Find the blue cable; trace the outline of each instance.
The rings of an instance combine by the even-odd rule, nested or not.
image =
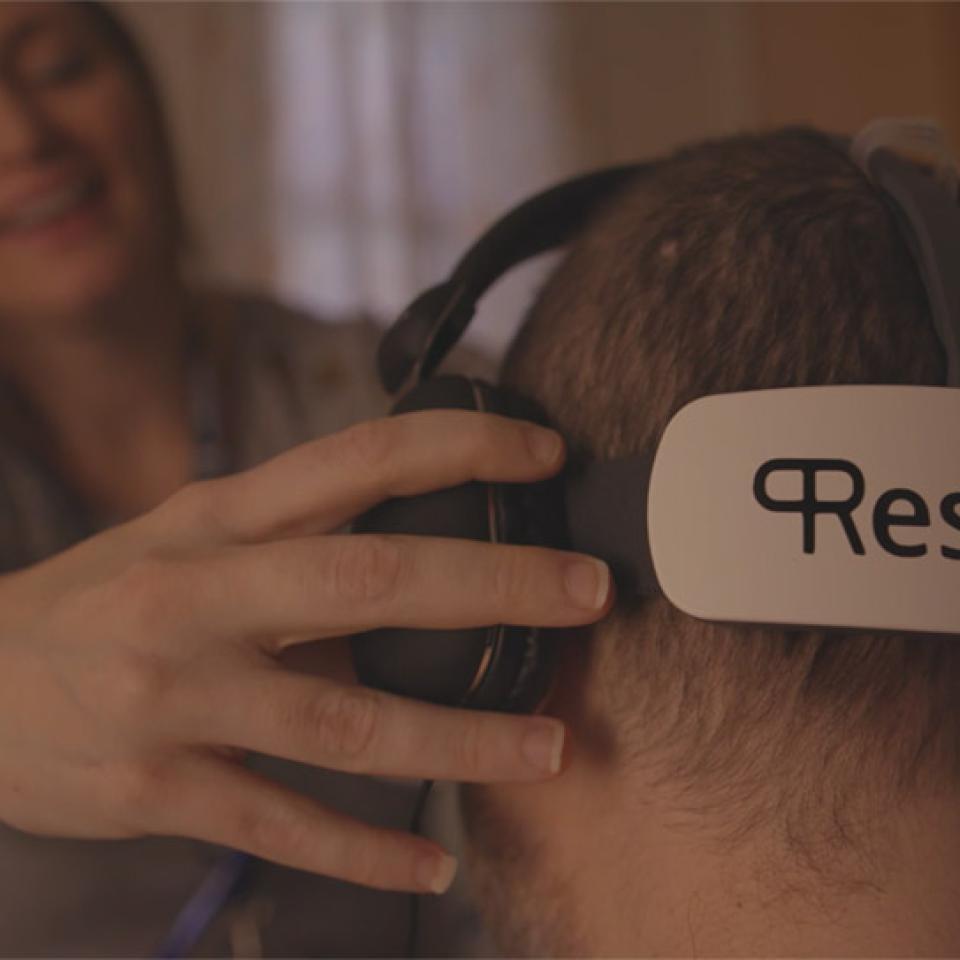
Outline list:
[[[155,956],[159,960],[180,960],[191,952],[217,916],[238,892],[243,882],[248,879],[256,858],[241,851],[230,851],[221,856],[177,915]],[[221,410],[214,370],[198,327],[192,324],[188,331],[190,364],[190,415],[194,445],[194,474],[197,479],[208,479],[229,473],[231,465],[222,434]]]
[[[213,921],[238,891],[243,881],[247,878],[255,858],[243,851],[231,851],[220,858],[188,901],[181,909],[155,956],[156,960],[178,960],[189,955]]]

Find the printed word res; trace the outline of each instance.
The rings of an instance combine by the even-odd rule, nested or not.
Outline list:
[[[754,477],[753,490],[757,502],[766,509],[775,512],[800,513],[803,523],[803,553],[815,554],[816,519],[820,515],[835,516],[839,522],[854,553],[863,556],[866,550],[852,514],[862,503],[865,492],[865,483],[862,471],[851,461],[840,459],[773,459],[761,464]],[[894,529],[908,527],[927,528],[931,526],[930,508],[921,495],[908,488],[893,488],[880,495],[872,510],[872,531],[879,546],[890,554],[899,557],[920,557],[928,554],[928,544],[921,542],[905,543],[902,532],[895,540]],[[798,499],[776,499],[769,494],[767,487],[769,477],[778,473],[796,473],[802,477],[802,493]],[[852,484],[851,495],[845,499],[824,499],[817,496],[817,476],[830,473],[847,475]],[[960,532],[960,491],[945,495],[939,505],[940,518],[951,528]],[[960,547],[941,545],[940,552],[944,558],[960,560]]]

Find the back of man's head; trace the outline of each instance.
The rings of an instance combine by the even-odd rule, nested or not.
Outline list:
[[[615,199],[589,227],[550,279],[505,359],[502,382],[538,400],[569,441],[573,456],[608,459],[649,451],[676,410],[698,396],[739,390],[836,383],[942,384],[945,368],[915,264],[883,197],[834,142],[813,130],[792,129],[701,144],[673,155]],[[735,845],[765,827],[783,837],[798,870],[841,884],[858,882],[858,872],[841,864],[860,864],[878,822],[908,796],[956,789],[960,774],[960,643],[949,639],[858,635],[706,624],[676,612],[665,600],[638,602],[624,598],[587,641],[615,730],[619,761],[669,786],[688,812],[709,813],[718,843]],[[951,442],[951,424],[940,424],[945,441]]]

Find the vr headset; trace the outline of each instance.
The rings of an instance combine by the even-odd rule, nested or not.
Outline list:
[[[945,155],[936,127],[922,122],[877,121],[852,141],[837,139],[837,146],[859,166],[888,203],[917,265],[947,362],[946,386],[822,386],[751,391],[703,397],[678,410],[649,455],[586,465],[552,480],[532,485],[472,483],[426,495],[387,501],[357,520],[354,531],[444,536],[575,549],[609,562],[621,595],[664,596],[681,611],[704,620],[803,628],[960,635],[960,445],[949,441],[951,424],[960,423],[960,224],[953,162],[940,162],[936,175],[886,148],[893,135]],[[385,335],[379,348],[379,376],[388,393],[402,393],[393,413],[440,408],[484,411],[546,423],[543,413],[527,399],[477,380],[433,374],[467,327],[481,296],[511,267],[570,241],[602,204],[653,168],[653,163],[602,170],[561,184],[529,199],[497,222],[468,250],[446,281],[418,296]],[[443,704],[521,712],[536,709],[550,686],[554,634],[525,626],[495,626],[461,631],[382,629],[350,639],[357,676],[367,685]]]

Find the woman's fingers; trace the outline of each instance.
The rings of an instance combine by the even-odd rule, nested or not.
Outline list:
[[[472,782],[532,781],[559,773],[563,743],[563,726],[558,720],[442,707],[365,688],[297,675],[267,662],[265,666],[230,674],[197,689],[180,703],[179,720],[190,725],[181,735],[212,745],[236,747],[344,772]]]
[[[160,788],[160,795],[149,802],[152,815],[149,824],[150,832],[191,837],[237,849],[274,862],[379,889],[418,892],[443,892],[452,878],[456,863],[435,843],[412,834],[367,825],[321,805],[231,761],[210,755],[192,755],[177,764],[175,771]]]
[[[441,410],[406,414],[363,423],[298,447],[252,469],[232,477],[191,485],[173,497],[160,511],[165,528],[180,544],[246,542],[334,530],[367,509],[388,498],[428,492],[474,480],[530,482],[546,478],[559,470],[565,450],[558,433],[521,421],[494,415],[463,411]]]
[[[609,607],[612,594],[608,567],[592,557],[542,548],[500,545],[465,540],[394,535],[356,535],[307,538],[243,547],[225,548],[203,558],[203,562],[183,561],[177,574],[184,602],[174,609],[211,634],[255,639],[272,652],[299,640],[348,634],[384,626],[453,629],[500,623],[551,627],[583,625],[598,620]]]

